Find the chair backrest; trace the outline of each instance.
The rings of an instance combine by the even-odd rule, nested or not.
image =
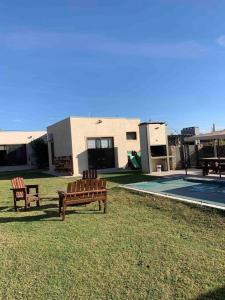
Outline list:
[[[68,193],[80,192],[85,191],[99,190],[106,189],[106,180],[102,179],[81,179],[71,183],[68,183],[67,190]]]
[[[11,180],[12,186],[14,188],[25,188],[24,179],[21,177],[18,177],[14,178]]]
[[[97,177],[97,170],[95,169],[91,169],[83,171],[83,179],[96,179]]]

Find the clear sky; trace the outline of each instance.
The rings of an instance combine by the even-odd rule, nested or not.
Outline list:
[[[36,130],[44,129],[49,125],[70,115],[81,116],[99,116],[138,117],[142,120],[167,121],[170,128],[176,130],[186,126],[199,125],[202,131],[209,129],[214,121],[218,128],[225,128],[225,0],[219,0],[40,0],[36,1],[26,0],[0,0],[0,129]]]

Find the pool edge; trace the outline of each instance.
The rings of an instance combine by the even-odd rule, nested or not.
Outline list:
[[[178,197],[163,193],[159,193],[151,191],[148,191],[140,189],[129,187],[125,185],[119,185],[119,187],[132,191],[137,192],[143,194],[147,194],[151,195],[158,196],[171,199],[174,200],[180,201],[188,203],[196,204],[202,206],[210,207],[211,208],[215,208],[220,210],[224,210],[225,212],[225,206],[222,206],[210,204],[203,201],[192,200],[183,198],[182,197]]]

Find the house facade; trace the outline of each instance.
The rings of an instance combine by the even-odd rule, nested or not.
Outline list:
[[[71,168],[71,174],[75,175],[79,175],[85,170],[92,168],[99,169],[111,169],[126,168],[128,161],[128,151],[133,151],[140,152],[139,126],[140,120],[138,119],[114,118],[70,117],[52,125],[47,128],[50,171],[57,171],[57,168],[60,169],[60,162],[64,161],[67,162],[68,169]]]
[[[19,166],[23,165],[24,166],[31,167],[35,166],[35,159],[31,144],[31,142],[37,139],[46,137],[46,131],[0,131],[0,166],[6,168],[12,166]]]

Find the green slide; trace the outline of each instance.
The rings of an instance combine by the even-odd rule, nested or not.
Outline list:
[[[128,158],[131,165],[134,169],[140,169],[141,167],[141,158],[140,153],[138,154],[134,151],[128,151]]]

